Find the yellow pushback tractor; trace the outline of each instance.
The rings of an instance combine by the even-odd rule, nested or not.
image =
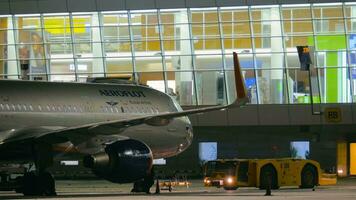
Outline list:
[[[282,186],[298,186],[301,188],[312,188],[318,185],[329,185],[336,184],[336,176],[332,176],[323,174],[318,162],[306,159],[300,159],[284,158],[282,159],[228,159],[209,161],[204,165],[204,186],[211,186],[222,187],[226,190],[235,190],[239,187],[257,187],[261,189],[264,189],[269,186],[273,189],[277,189]]]

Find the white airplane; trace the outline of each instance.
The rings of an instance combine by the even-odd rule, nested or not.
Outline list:
[[[85,166],[91,168],[97,176],[115,183],[134,183],[133,191],[140,192],[148,192],[153,183],[153,176],[152,163],[153,159],[165,158],[177,155],[186,149],[191,143],[193,138],[192,127],[187,115],[224,109],[233,106],[243,106],[248,100],[244,83],[236,52],[234,55],[234,64],[237,99],[233,104],[186,110],[182,110],[176,100],[166,94],[149,87],[135,84],[89,83],[64,83],[28,81],[0,80],[0,163],[31,163],[35,164],[35,170],[28,169],[24,176],[15,180],[16,184],[3,178],[0,187],[9,189],[8,182],[15,186],[11,188],[26,195],[56,195],[54,177],[46,170],[52,163],[54,153],[53,148],[64,147],[63,152],[75,151],[83,155],[83,162]],[[9,174],[1,172],[4,177]]]

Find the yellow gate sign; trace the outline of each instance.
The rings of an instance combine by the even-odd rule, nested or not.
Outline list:
[[[324,114],[325,116],[326,121],[329,122],[341,122],[342,118],[341,113],[341,109],[339,108],[325,108]]]

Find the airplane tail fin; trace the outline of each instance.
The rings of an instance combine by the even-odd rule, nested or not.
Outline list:
[[[237,53],[233,51],[234,74],[235,78],[235,83],[237,99],[236,100],[232,105],[240,106],[246,104],[248,101],[249,103],[249,98],[247,94],[247,90],[245,84],[244,78],[243,77],[241,68]]]

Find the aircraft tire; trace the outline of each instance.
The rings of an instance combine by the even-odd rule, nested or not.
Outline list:
[[[25,173],[22,179],[22,190],[21,190],[24,196],[31,196],[38,195],[37,192],[36,184],[37,180],[36,174],[33,172],[28,172],[26,173]]]
[[[55,188],[55,182],[53,176],[48,172],[44,172],[39,175],[36,175],[35,172],[27,172],[22,179],[22,188],[21,190],[24,196],[54,196],[56,195]]]
[[[153,169],[152,172],[144,178],[138,181],[134,182],[134,185],[132,190],[130,191],[133,192],[145,192],[146,194],[150,194],[150,189],[154,184],[154,178]]]
[[[48,172],[42,172],[38,177],[38,182],[37,186],[38,188],[38,192],[40,195],[49,196],[54,196],[56,195],[55,186],[55,181],[52,175]]]

